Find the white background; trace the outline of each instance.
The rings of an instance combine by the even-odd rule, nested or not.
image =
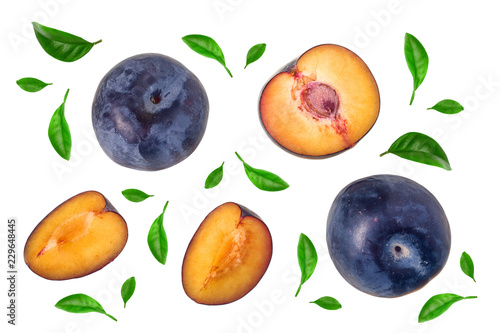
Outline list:
[[[499,217],[498,144],[500,73],[498,62],[500,58],[498,9],[494,1],[407,1],[401,0],[325,1],[204,0],[196,1],[126,1],[29,0],[2,2],[0,10],[1,38],[1,144],[0,267],[6,272],[6,227],[8,217],[17,217],[18,270],[17,326],[6,325],[7,280],[0,278],[1,332],[111,332],[301,332],[337,331],[414,332],[469,332],[481,325],[498,331],[498,253]],[[446,211],[452,229],[452,249],[445,269],[421,291],[396,299],[382,299],[359,292],[341,278],[327,254],[325,237],[326,219],[332,201],[340,189],[358,178],[381,173],[399,174],[419,182],[433,192]],[[147,52],[161,52],[182,62],[198,76],[208,93],[211,107],[208,128],[200,146],[187,160],[167,170],[145,173],[122,167],[110,161],[95,141],[90,116],[94,92],[102,76],[118,62],[130,56]],[[258,119],[257,102],[262,85],[281,67],[310,48],[321,43],[337,43],[351,48],[368,64],[377,81],[381,96],[380,117],[372,130],[356,147],[338,156],[322,160],[301,159],[282,151],[265,136]],[[254,210],[267,224],[273,237],[274,251],[270,267],[257,287],[241,300],[222,306],[197,305],[184,294],[181,282],[181,265],[187,245],[199,224],[215,206],[233,200]],[[21,259],[25,241],[38,222],[57,205],[77,193],[90,189],[102,192],[128,221],[129,241],[121,254],[104,269],[83,278],[57,282],[45,280],[31,272]],[[453,171],[408,162],[392,155],[378,157],[398,136],[414,130],[436,138],[448,155]],[[104,40],[80,60],[73,63],[62,63],[45,54],[32,34],[31,20],[66,31],[91,41]],[[73,137],[72,159],[67,163],[55,153],[46,135],[50,116],[61,103],[67,88],[71,88],[66,105],[66,115]],[[429,72],[410,107],[412,79],[405,62],[403,46],[406,31],[419,38],[430,56]],[[247,179],[233,151],[238,151],[250,165],[275,172],[291,184],[289,189],[274,194],[257,190]],[[320,259],[315,272],[296,299],[299,275],[295,249],[301,232],[309,236],[316,246]],[[418,311],[430,296],[445,292],[479,296],[456,304],[440,318],[424,324],[417,324]],[[148,249],[146,238],[150,226],[168,199],[170,203],[164,219],[170,247],[166,266],[157,263]],[[118,322],[99,314],[71,314],[54,308],[56,301],[72,293],[85,293],[97,299]],[[180,39],[187,34],[203,34],[213,37],[223,50],[233,78],[216,62],[192,52]],[[466,110],[456,115],[444,115],[425,109],[448,97],[464,104]],[[32,95],[16,87],[15,80],[29,75],[54,84]],[[203,189],[204,179],[225,160],[226,166],[223,183],[209,191]],[[135,275],[138,288],[125,310],[119,293],[122,282]],[[243,70],[247,50],[254,44],[265,42],[268,46],[263,58]],[[459,257],[466,250],[475,262],[477,284],[460,271]],[[138,188],[155,196],[141,203],[129,203],[120,193],[125,188]],[[337,298],[344,307],[337,311],[326,311],[308,302],[327,295]]]

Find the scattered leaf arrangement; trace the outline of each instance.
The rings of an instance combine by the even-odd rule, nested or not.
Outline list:
[[[418,318],[418,322],[421,323],[432,320],[438,317],[448,310],[452,305],[459,301],[467,299],[474,299],[478,296],[467,296],[465,297],[450,293],[441,293],[433,296],[425,303],[420,312]],[[475,282],[474,273],[474,265],[472,260],[470,256],[465,252],[463,252],[460,259],[460,265],[463,272],[468,276]]]
[[[82,38],[66,32],[48,27],[35,22],[32,23],[35,35],[39,43],[46,53],[58,60],[65,62],[73,62],[85,56],[94,46],[103,40],[91,43]],[[70,129],[65,118],[65,103],[70,89],[67,89],[63,102],[55,111],[50,121],[48,133],[49,139],[54,149],[63,159],[70,160],[72,143]],[[52,83],[46,83],[38,79],[30,77],[25,77],[16,81],[17,85],[22,89],[28,92],[37,92],[41,90]]]
[[[420,312],[418,318],[418,322],[421,323],[437,318],[445,312],[455,303],[462,300],[478,298],[475,296],[462,296],[450,293],[441,293],[433,296],[425,303]],[[311,240],[305,234],[301,233],[297,248],[297,253],[298,261],[301,272],[301,281],[295,296],[297,297],[303,284],[311,277],[316,267],[318,259],[317,253]],[[328,310],[336,310],[342,307],[340,303],[334,298],[329,296],[325,296],[310,302]],[[463,252],[460,259],[460,265],[463,272],[475,282],[474,273],[474,265],[470,256],[465,252]]]
[[[301,272],[301,277],[300,284],[296,292],[295,297],[297,297],[300,291],[302,286],[312,275],[315,269],[317,264],[318,258],[317,252],[313,243],[305,234],[301,233],[298,244],[297,249],[297,254],[298,262]],[[329,296],[325,296],[313,301],[309,302],[328,310],[337,310],[342,307],[340,303],[334,298]]]
[[[243,164],[245,172],[249,180],[260,190],[273,192],[277,191],[281,191],[289,187],[289,184],[277,175],[271,172],[264,170],[255,168],[246,163],[239,154],[235,152],[236,156]],[[224,161],[222,165],[217,168],[210,173],[206,179],[205,184],[206,189],[212,188],[218,185],[221,181],[223,177],[223,169]]]
[[[168,242],[165,230],[163,225],[164,215],[169,202],[168,200],[164,206],[162,213],[154,220],[154,221],[150,227],[148,234],[147,240],[149,248],[151,252],[157,261],[164,265],[166,264],[166,260],[168,251]],[[127,189],[122,191],[122,195],[128,200],[132,202],[141,202],[149,198],[154,196],[137,189]]]
[[[182,39],[187,46],[197,53],[208,58],[214,59],[222,65],[230,76],[232,79],[233,75],[226,65],[225,58],[222,50],[215,40],[210,37],[203,35],[195,34],[191,34],[183,37]],[[264,54],[266,47],[266,43],[261,43],[255,45],[251,47],[247,53],[246,63],[245,68],[250,64],[256,61]]]
[[[95,42],[90,42],[78,36],[34,22],[32,23],[35,35],[39,43],[46,53],[58,60],[64,62],[73,62],[78,60],[85,56],[94,46],[102,42],[101,39]],[[63,158],[69,161],[71,154],[71,133],[64,114],[64,107],[69,89],[64,98],[64,103],[55,111],[50,123],[49,132],[49,139],[56,152]],[[234,77],[226,65],[224,55],[218,44],[210,37],[202,35],[188,35],[182,38],[182,39],[191,49],[199,54],[217,61],[223,66],[231,77]],[[41,90],[53,83],[46,83],[36,78],[30,77],[25,77],[16,81],[17,85],[25,91],[33,93]],[[258,60],[264,54],[267,44],[261,43],[253,46],[248,50],[245,68],[250,64]]]
[[[391,153],[403,158],[428,165],[440,167],[446,170],[451,170],[450,164],[444,151],[438,143],[430,137],[424,134],[416,132],[412,132],[404,134],[400,137],[390,146],[388,150],[380,155],[381,156]],[[415,92],[422,83],[427,73],[429,60],[426,50],[417,38],[406,32],[405,39],[404,52],[408,67],[413,77],[413,90],[410,102],[411,106],[415,96]],[[424,305],[419,313],[418,322],[421,323],[434,319],[441,315],[446,311],[455,303],[462,300],[478,298],[475,296],[467,296],[465,297],[450,293],[443,293],[431,297]],[[444,99],[428,109],[437,111],[446,114],[456,114],[464,110],[463,106],[459,103],[450,99]],[[464,251],[460,259],[460,265],[463,272],[474,280],[474,266],[471,257]]]
[[[152,224],[149,231],[147,240],[149,248],[152,254],[159,263],[165,265],[168,252],[168,242],[163,223],[164,219],[164,215],[169,202],[167,200],[162,212],[155,220]],[[273,173],[265,170],[253,168],[245,162],[237,152],[235,153],[239,160],[243,163],[246,175],[253,184],[258,188],[265,191],[279,191],[290,187],[283,179]],[[138,189],[130,188],[122,191],[122,195],[128,200],[135,203],[143,201],[154,196],[146,193]],[[205,182],[205,188],[211,188],[217,186],[221,181],[223,177],[223,171],[224,161],[221,165],[209,174]]]
[[[118,320],[106,312],[98,302],[90,296],[81,293],[67,296],[56,303],[55,307],[62,310],[73,313],[84,313],[95,312],[103,314],[116,321]],[[150,228],[147,241],[150,249],[154,257],[163,264],[165,264],[168,249],[168,245],[165,231],[163,227],[163,218],[168,202],[168,200],[161,214],[153,223]],[[121,291],[121,295],[125,309],[127,303],[131,298],[135,291],[136,287],[136,281],[135,277],[131,277],[122,284]],[[141,202],[149,198],[154,196],[137,189],[127,189],[122,191],[122,195],[128,200],[132,202]]]
[[[67,296],[58,301],[55,305],[55,307],[61,310],[72,313],[87,313],[94,312],[103,314],[115,321],[118,319],[107,313],[98,301],[91,297],[87,295],[82,293],[78,293]],[[124,282],[121,289],[121,293],[124,304],[124,308],[127,302],[132,296],[135,290],[136,284],[135,277],[131,277]]]
[[[73,313],[84,313],[95,312],[103,314],[116,321],[118,320],[106,312],[98,302],[90,296],[81,293],[67,296],[56,303],[55,307],[62,310]],[[160,263],[165,264],[168,251],[168,246],[166,234],[163,225],[163,217],[169,202],[167,201],[161,214],[154,221],[150,228],[147,239],[150,250],[153,255]],[[135,277],[131,277],[122,284],[121,291],[121,295],[125,309],[127,303],[131,298],[135,291],[136,287],[136,281]],[[127,189],[122,191],[122,195],[128,200],[132,202],[140,202],[154,196],[137,189]]]
[[[430,137],[424,134],[416,132],[410,132],[399,137],[390,147],[387,151],[379,155],[382,156],[391,153],[402,158],[416,162],[438,167],[442,168],[446,170],[451,170],[451,168],[447,155],[438,143]],[[413,90],[410,102],[412,106],[416,91],[423,82],[427,73],[429,61],[428,55],[424,47],[417,38],[407,32],[405,36],[404,51],[407,65],[413,77]],[[445,99],[428,108],[445,114],[455,114],[461,112],[465,108],[459,103],[450,99]]]
[[[409,160],[451,170],[450,164],[444,151],[436,141],[428,136],[417,132],[410,132],[401,136],[381,156],[390,153]],[[66,62],[73,62],[85,56],[101,40],[91,43],[77,36],[33,22],[33,26],[36,37],[43,49],[54,58]],[[408,67],[413,77],[413,90],[410,102],[412,104],[417,90],[423,82],[427,72],[429,60],[426,50],[415,37],[406,33],[404,50]],[[54,112],[49,125],[49,139],[56,152],[64,159],[69,160],[71,153],[71,134],[64,115],[65,105],[69,90],[67,89],[63,102]],[[300,284],[295,295],[297,297],[303,285],[312,275],[317,265],[318,257],[313,242],[304,234],[300,234],[297,253],[301,276]],[[419,315],[418,322],[424,322],[437,318],[457,302],[466,299],[478,298],[475,296],[465,297],[449,293],[434,295],[425,303]],[[165,265],[168,251],[168,244],[163,222],[165,211],[169,202],[167,201],[162,212],[155,220],[150,228],[147,241],[151,252],[157,261]],[[220,47],[212,38],[202,35],[187,35],[181,39],[194,51],[203,56],[214,59],[224,67],[229,75],[234,77],[226,65],[224,55]],[[245,162],[236,151],[237,158],[243,163],[245,172],[250,181],[258,188],[265,191],[280,191],[290,187],[283,179],[268,171],[254,168]],[[55,307],[68,312],[77,313],[97,312],[103,314],[116,321],[117,319],[107,313],[95,299],[85,294],[72,294],[57,302]],[[446,98],[429,108],[445,114],[456,114],[465,109],[457,102]],[[52,84],[30,77],[25,77],[16,82],[19,87],[28,92],[37,92]],[[136,288],[136,277],[131,277],[122,284],[121,293],[125,308]],[[216,187],[223,178],[224,161],[220,166],[210,173],[205,182],[205,189]],[[328,310],[337,310],[343,306],[334,298],[327,295],[310,302]],[[265,52],[266,44],[262,43],[249,48],[244,69],[250,64],[258,60]],[[127,189],[121,192],[125,198],[132,202],[141,202],[153,196],[136,189]],[[460,259],[460,265],[463,272],[474,280],[474,265],[469,255],[465,251]]]

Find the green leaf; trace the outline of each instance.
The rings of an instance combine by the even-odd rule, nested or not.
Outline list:
[[[258,188],[265,191],[280,191],[286,189],[290,185],[281,178],[275,174],[265,170],[253,168],[244,161],[236,151],[235,153],[242,163],[243,163],[245,172],[250,181]]]
[[[35,34],[36,37],[43,49],[51,56],[61,61],[68,62],[76,61],[84,56],[91,50],[93,46],[101,42],[102,40],[97,41],[92,43],[72,34],[48,27],[47,27],[36,22],[32,22]]]
[[[37,92],[49,85],[52,85],[52,83],[46,83],[38,79],[30,77],[26,77],[18,80],[16,82],[19,87],[25,91],[30,92]]]
[[[341,308],[342,307],[340,303],[334,298],[332,297],[327,296],[319,298],[315,301],[309,302],[316,304],[321,307],[328,310],[337,310]]]
[[[469,254],[465,252],[463,252],[460,259],[460,266],[463,272],[468,276],[473,279],[474,283],[476,281],[474,277],[474,265],[472,260]]]
[[[126,304],[130,298],[131,298],[135,291],[136,286],[136,282],[135,277],[131,277],[124,282],[121,288],[121,294],[124,304],[124,309],[126,306]]]
[[[298,244],[297,249],[297,253],[298,261],[301,272],[301,281],[295,296],[296,298],[299,293],[302,285],[310,278],[314,271],[318,260],[318,256],[315,248],[313,244],[309,238],[305,234],[301,233]]]
[[[244,70],[250,64],[258,60],[264,53],[266,49],[266,44],[264,43],[260,43],[262,44],[257,44],[250,48],[247,54],[246,63]]]
[[[407,65],[413,77],[413,92],[411,97],[410,106],[414,99],[416,90],[423,82],[427,72],[428,68],[429,59],[426,50],[417,38],[407,32],[405,35],[404,51]]]
[[[213,188],[214,187],[218,185],[221,181],[223,177],[223,169],[224,161],[221,166],[212,171],[208,176],[205,182],[205,189]]]
[[[128,200],[132,202],[140,202],[150,197],[152,197],[155,195],[150,195],[140,190],[136,189],[127,189],[122,191],[122,195]]]
[[[155,220],[151,226],[148,235],[147,241],[151,252],[158,262],[165,265],[168,251],[168,245],[166,233],[163,224],[163,220],[165,211],[169,202],[167,201],[164,207],[163,211]]]
[[[60,156],[68,161],[70,159],[72,143],[71,135],[69,127],[65,118],[65,105],[69,90],[68,88],[64,97],[63,103],[57,108],[52,117],[49,124],[48,133],[49,139],[53,147]]]
[[[451,170],[451,167],[445,152],[437,142],[429,136],[416,132],[410,132],[401,136],[392,144],[388,150],[380,155],[381,156],[391,153],[403,158],[428,165],[440,167],[446,170]]]
[[[76,294],[70,295],[58,301],[55,305],[56,308],[72,313],[84,313],[95,312],[103,314],[107,316],[115,321],[117,321],[114,317],[106,313],[102,306],[93,298],[84,294]]]
[[[460,112],[464,110],[464,107],[459,103],[453,100],[449,99],[444,99],[436,104],[432,107],[427,109],[429,110],[432,109],[440,112],[446,114],[455,114]]]
[[[426,302],[419,313],[418,322],[421,323],[434,319],[441,315],[450,308],[450,306],[459,301],[466,299],[470,299],[477,298],[477,296],[473,296],[463,297],[455,294],[447,293],[439,294],[432,297]]]
[[[226,70],[231,77],[233,77],[230,71],[226,66],[224,54],[218,44],[210,37],[202,35],[196,34],[186,35],[182,39],[192,50],[201,55],[215,60],[221,64]]]

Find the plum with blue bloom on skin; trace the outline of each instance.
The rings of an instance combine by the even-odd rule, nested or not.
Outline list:
[[[354,287],[368,294],[383,297],[396,297],[408,294],[423,287],[441,271],[448,259],[451,243],[451,234],[448,220],[442,207],[433,194],[421,185],[407,178],[394,175],[377,175],[356,180],[342,189],[333,202],[328,216],[327,229],[327,244],[331,258],[340,274]]]
[[[123,166],[135,169],[152,171],[168,168],[182,161],[194,152],[201,141],[207,125],[209,110],[208,98],[202,84],[196,76],[177,60],[161,54],[147,53],[133,56],[122,61],[115,66],[103,77],[96,91],[92,107],[92,122],[99,144],[107,155],[114,161]]]

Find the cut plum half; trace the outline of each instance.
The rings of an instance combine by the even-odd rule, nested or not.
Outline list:
[[[194,235],[188,247],[184,258],[182,270],[182,282],[186,294],[197,303],[212,305],[226,304],[242,298],[256,286],[266,271],[270,262],[272,254],[272,240],[269,230],[259,217],[245,207],[230,202],[221,205],[212,211],[203,221]]]
[[[49,280],[63,280],[81,277],[99,270],[115,259],[122,251],[128,239],[128,231],[126,222],[122,217],[100,192],[88,191],[79,194],[67,200],[57,207],[38,224],[27,240],[24,251],[24,259],[29,268],[38,275]]]
[[[304,157],[317,158],[333,156],[354,146],[372,128],[378,117],[380,106],[380,97],[376,82],[368,67],[361,58],[351,51],[339,45],[325,44],[312,48],[280,70],[264,87],[261,93],[259,107],[261,123],[272,140],[289,152]]]

